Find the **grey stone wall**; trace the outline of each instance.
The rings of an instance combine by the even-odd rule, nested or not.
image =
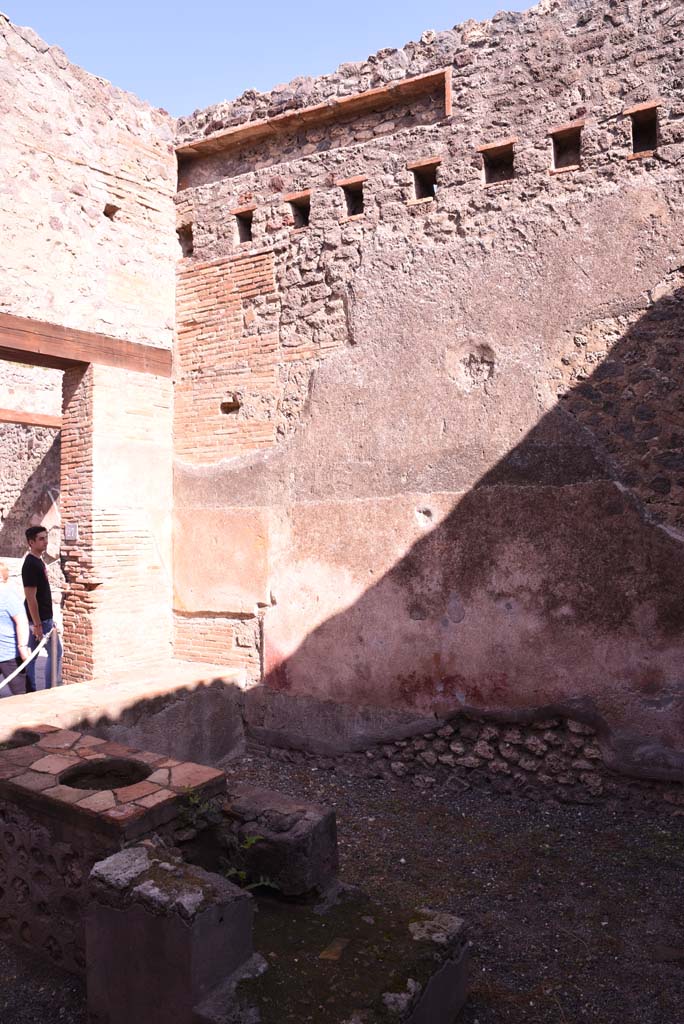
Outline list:
[[[24,533],[26,527],[40,521],[47,515],[51,519],[58,508],[60,457],[59,432],[52,429],[0,424],[0,459],[4,468],[0,477],[0,557],[20,558],[26,548]],[[59,552],[59,522],[55,519],[51,548],[52,555],[55,543]]]
[[[24,532],[27,526],[44,522],[50,533],[49,556],[55,560],[59,555],[60,435],[57,429],[0,422],[0,558],[21,558],[26,550]],[[4,361],[0,361],[0,408],[58,416],[61,412],[61,372]]]

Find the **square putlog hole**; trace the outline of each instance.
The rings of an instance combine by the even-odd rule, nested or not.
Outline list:
[[[346,211],[348,216],[358,216],[364,212],[364,201],[363,182],[357,182],[355,183],[342,186],[346,204]]]
[[[576,127],[558,132],[552,135],[553,157],[553,170],[559,170],[573,168],[579,168],[581,163],[581,145],[582,127]]]
[[[304,228],[308,226],[310,221],[311,203],[311,199],[310,194],[305,194],[289,200],[289,204],[291,209],[293,220],[293,226],[296,228]]]
[[[437,174],[439,166],[439,161],[434,163],[426,164],[412,168],[414,183],[414,193],[415,199],[424,199],[435,198],[437,187]]]
[[[632,154],[639,155],[655,151],[658,146],[658,107],[652,107],[631,113],[632,141]]]
[[[238,414],[242,404],[239,395],[233,394],[220,403],[220,413],[224,415]]]
[[[177,228],[177,234],[183,257],[188,257],[192,255],[194,247],[193,238],[193,231],[192,224],[187,224]]]
[[[510,180],[515,177],[514,160],[514,143],[508,143],[503,145],[482,150],[485,184],[492,184]]]
[[[235,214],[235,217],[239,243],[245,243],[251,242],[253,238],[253,211],[249,210]]]

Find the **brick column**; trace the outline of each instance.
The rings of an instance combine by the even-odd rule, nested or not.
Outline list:
[[[93,677],[92,595],[92,416],[93,367],[80,365],[63,371],[63,411],[60,490],[63,522],[78,523],[79,542],[61,546],[62,563],[66,584],[63,612],[65,646],[63,668],[65,682],[81,682]]]
[[[65,640],[64,674],[66,682],[101,680],[158,667],[170,657],[171,615],[170,534],[172,492],[171,429],[171,380],[126,370],[92,365],[64,371],[62,479],[63,523],[78,525],[78,542],[64,541],[64,569],[69,587],[64,608]]]

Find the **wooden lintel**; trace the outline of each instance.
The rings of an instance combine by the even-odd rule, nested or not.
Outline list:
[[[488,153],[494,155],[497,151],[501,151],[509,149],[516,145],[519,141],[518,137],[514,136],[503,139],[497,140],[493,142],[481,145],[475,148],[477,153]]]
[[[427,157],[411,162],[406,165],[408,170],[418,170],[422,168],[435,167],[442,163],[442,156],[434,156],[432,157]]]
[[[642,102],[623,109],[622,114],[624,116],[629,116],[646,112],[657,108],[663,105],[662,99],[658,98],[651,100]]]
[[[587,122],[585,118],[580,118],[563,124],[556,125],[549,129],[547,133],[548,136],[560,136],[572,133],[579,129],[584,128]]]
[[[348,187],[363,184],[367,180],[367,176],[363,175],[359,175],[357,176],[336,180],[335,185],[339,187]]]
[[[28,426],[35,426],[55,428],[59,430],[62,426],[62,417],[32,412],[0,408],[0,422],[16,424]]]
[[[326,102],[309,107],[288,111],[266,119],[257,120],[221,130],[203,138],[183,143],[176,147],[177,156],[182,160],[199,158],[286,133],[312,127],[316,127],[342,119],[389,108],[400,102],[407,102],[431,93],[441,93],[445,117],[451,116],[451,67],[412,77],[341,98],[332,98]]]
[[[304,201],[310,197],[312,192],[311,188],[302,191],[285,194],[282,198],[284,202],[296,203],[299,201]]]
[[[121,368],[164,377],[172,377],[172,357],[170,351],[101,334],[72,329],[46,322],[0,313],[0,358],[36,365],[62,369],[79,364],[83,365],[91,363]]]

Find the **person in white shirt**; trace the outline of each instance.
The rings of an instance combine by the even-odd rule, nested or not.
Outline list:
[[[25,692],[25,677],[23,673],[13,679],[10,683],[3,685],[3,680],[10,676],[21,662],[29,656],[28,639],[28,623],[22,600],[9,583],[9,569],[5,564],[0,562],[0,698],[19,694]]]

